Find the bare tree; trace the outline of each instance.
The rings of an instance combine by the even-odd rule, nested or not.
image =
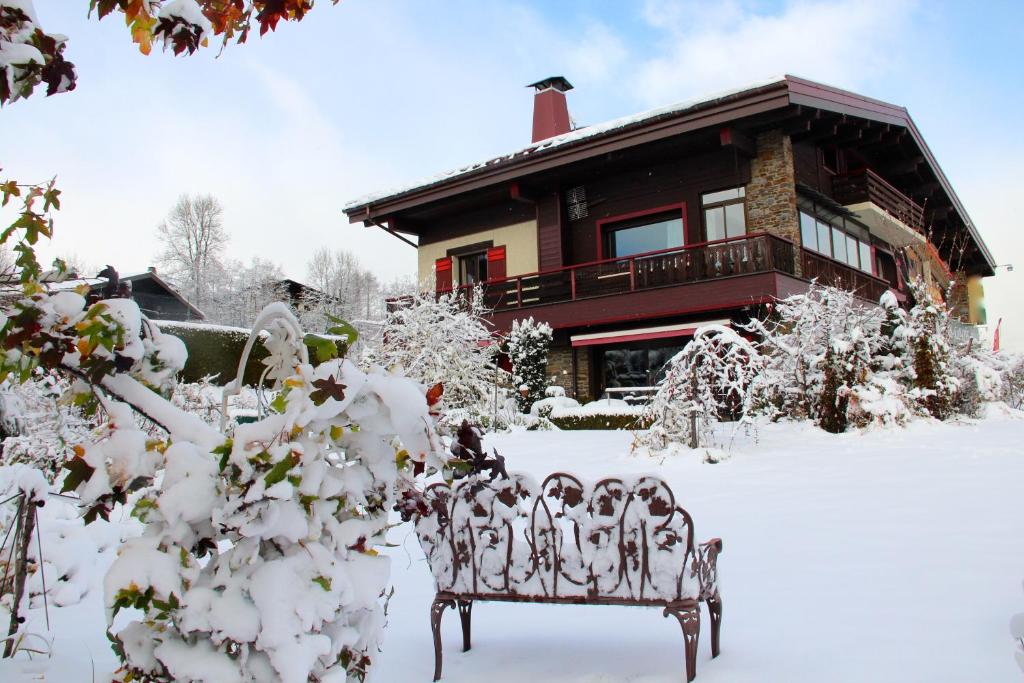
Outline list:
[[[355,255],[340,249],[333,251],[323,246],[315,251],[307,265],[309,284],[325,294],[327,299],[335,309],[333,314],[350,321],[378,318],[383,315],[383,306],[380,283],[374,274],[363,268],[359,260]]]
[[[206,299],[207,278],[211,270],[219,269],[221,257],[230,238],[223,224],[223,207],[213,195],[195,195],[181,194],[165,221],[157,227],[157,235],[162,244],[162,250],[157,258],[159,265],[166,270],[181,288],[186,289],[194,303],[201,308]]]

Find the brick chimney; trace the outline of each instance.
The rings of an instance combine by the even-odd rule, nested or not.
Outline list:
[[[527,86],[535,88],[532,137],[532,142],[538,142],[559,135],[570,132],[571,126],[565,93],[574,87],[562,76],[556,76],[547,78]]]

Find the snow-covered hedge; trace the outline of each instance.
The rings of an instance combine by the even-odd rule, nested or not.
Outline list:
[[[189,354],[181,375],[181,381],[191,383],[200,383],[211,377],[215,383],[224,384],[235,376],[239,360],[252,331],[244,328],[198,323],[167,321],[153,321],[160,329],[182,340]],[[269,353],[260,345],[255,345],[246,365],[244,383],[249,386],[256,386],[264,369],[263,361]],[[340,352],[344,353],[345,343],[341,338],[325,337],[334,340]]]

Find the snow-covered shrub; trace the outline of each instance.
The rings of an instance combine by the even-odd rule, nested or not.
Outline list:
[[[911,396],[932,416],[941,419],[949,418],[954,412],[956,395],[961,385],[956,373],[953,361],[954,345],[949,334],[950,317],[943,303],[933,301],[923,281],[918,278],[910,282],[910,288],[915,302],[906,321],[906,331],[902,334],[907,341],[912,362]]]
[[[765,371],[757,377],[753,391],[756,411],[774,418],[811,419],[830,431],[843,431],[852,420],[856,424],[889,421],[904,413],[888,399],[903,401],[884,392],[901,386],[882,377],[875,381],[873,370],[898,373],[902,362],[897,342],[904,328],[883,335],[883,321],[900,320],[900,314],[892,309],[896,299],[884,295],[880,307],[860,302],[850,291],[812,284],[808,292],[777,301],[771,315],[765,320],[754,320],[748,328],[759,337],[758,347],[765,358]]]
[[[544,397],[565,397],[565,391],[564,387],[557,385],[550,385],[552,386],[547,386],[544,392]]]
[[[62,57],[68,37],[58,34],[47,34],[40,28],[31,0],[0,0],[0,104],[14,101],[29,96],[37,85],[46,84],[48,95],[74,90],[76,77],[74,66]]]
[[[533,403],[530,408],[530,414],[536,416],[546,418],[550,418],[554,410],[570,409],[579,408],[580,406],[579,402],[574,399],[566,397],[563,391],[563,395],[549,396]]]
[[[64,462],[72,453],[73,446],[86,440],[94,424],[72,400],[71,383],[59,374],[37,368],[30,380],[21,383],[8,379],[0,385],[0,423],[4,436],[0,464],[9,465],[17,463],[30,464],[40,470],[51,483],[61,470]]]
[[[182,382],[177,385],[172,396],[172,402],[186,412],[198,416],[211,426],[217,426],[221,423],[223,402],[224,386],[213,383],[212,378],[204,378],[201,382]],[[243,385],[237,395],[230,396],[228,404],[228,417],[230,422],[242,417],[255,418],[259,410],[259,398],[255,389]],[[265,400],[273,400],[273,394],[269,391]]]
[[[410,296],[389,311],[383,329],[381,343],[367,353],[366,361],[398,371],[428,386],[444,383],[443,410],[459,409],[468,411],[471,423],[479,422],[479,417],[487,414],[492,403],[496,375],[500,375],[495,366],[495,346],[484,318],[483,297],[479,291],[468,297],[459,292],[440,295],[429,293]]]
[[[633,406],[620,399],[606,400],[594,401],[582,406],[565,407],[555,407],[551,410],[549,419],[555,427],[565,430],[604,429],[646,429],[650,424],[650,418],[646,413],[646,408],[642,406]]]
[[[107,300],[88,306],[79,292],[49,293],[38,284],[40,270],[31,246],[52,224],[29,207],[0,240],[21,229],[22,296],[5,306],[0,319],[0,379],[28,380],[37,367],[76,377],[76,395],[89,397],[106,421],[67,464],[63,490],[77,493],[88,521],[105,515],[135,492],[142,492],[131,513],[145,525],[143,536],[126,541],[104,580],[111,640],[123,665],[114,676],[119,681],[362,681],[378,648],[384,617],[381,600],[388,576],[388,560],[377,553],[401,486],[409,487],[412,464],[441,454],[429,409],[440,393],[378,368],[365,374],[347,360],[336,358],[312,367],[297,321],[281,303],[266,308],[257,327],[267,330],[267,377],[279,390],[270,415],[257,422],[236,426],[232,439],[167,399],[185,362],[184,344],[145,321],[133,300]],[[155,438],[136,423],[135,410],[165,430],[166,438]]]
[[[512,365],[513,383],[518,390],[517,399],[521,412],[527,412],[535,402],[544,398],[547,385],[546,375],[549,349],[551,344],[553,332],[550,326],[542,322],[535,322],[533,317],[513,321],[512,327],[506,339],[508,355]]]
[[[714,424],[723,418],[742,419],[750,408],[750,389],[755,378],[761,373],[763,364],[760,354],[753,345],[730,328],[718,325],[710,325],[697,330],[692,341],[669,361],[666,375],[644,414],[650,421],[650,430],[638,436],[636,446],[645,447],[653,451],[665,449],[672,443],[684,443],[694,448],[700,445],[710,445]]]

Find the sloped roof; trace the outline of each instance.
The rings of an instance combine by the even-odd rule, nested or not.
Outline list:
[[[342,208],[351,222],[385,220],[401,211],[484,187],[517,180],[533,173],[601,155],[610,151],[636,146],[699,129],[720,126],[755,115],[798,106],[864,119],[905,129],[916,145],[978,249],[990,274],[996,263],[966,210],[905,107],[885,102],[831,86],[790,75],[786,75],[723,92],[646,111],[586,127],[526,146],[508,154],[425,178],[351,201]]]

